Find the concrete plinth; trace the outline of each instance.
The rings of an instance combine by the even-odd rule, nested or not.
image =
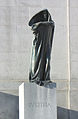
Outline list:
[[[46,86],[47,87],[40,86],[34,83],[22,83],[19,87],[19,119],[57,119],[57,113],[56,98],[56,88],[55,83],[52,83]]]

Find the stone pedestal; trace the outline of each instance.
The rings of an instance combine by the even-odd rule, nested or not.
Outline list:
[[[46,87],[40,86],[34,83],[22,83],[19,87],[19,119],[57,119],[57,112],[56,97],[56,87],[55,83],[48,84]]]

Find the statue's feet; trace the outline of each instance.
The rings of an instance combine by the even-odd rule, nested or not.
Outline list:
[[[35,83],[41,86],[45,86],[52,83],[52,81],[50,80],[46,80],[48,81],[35,81]]]

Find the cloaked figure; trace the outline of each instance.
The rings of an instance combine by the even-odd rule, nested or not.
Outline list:
[[[50,61],[51,53],[52,45],[54,30],[54,21],[52,19],[50,14],[46,8],[45,10],[43,10],[38,13],[34,16],[33,16],[29,22],[29,26],[33,27],[32,28],[33,33],[35,37],[33,40],[32,53],[31,61],[31,65],[29,75],[29,80],[30,82],[34,82],[39,85],[42,86],[42,85],[46,85],[46,83],[50,83],[51,82],[50,79]]]

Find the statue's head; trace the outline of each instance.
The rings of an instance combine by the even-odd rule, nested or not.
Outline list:
[[[29,22],[29,26],[33,26],[32,25],[39,22],[52,21],[51,18],[51,16],[47,9],[45,9],[41,11],[40,12],[33,16]]]

